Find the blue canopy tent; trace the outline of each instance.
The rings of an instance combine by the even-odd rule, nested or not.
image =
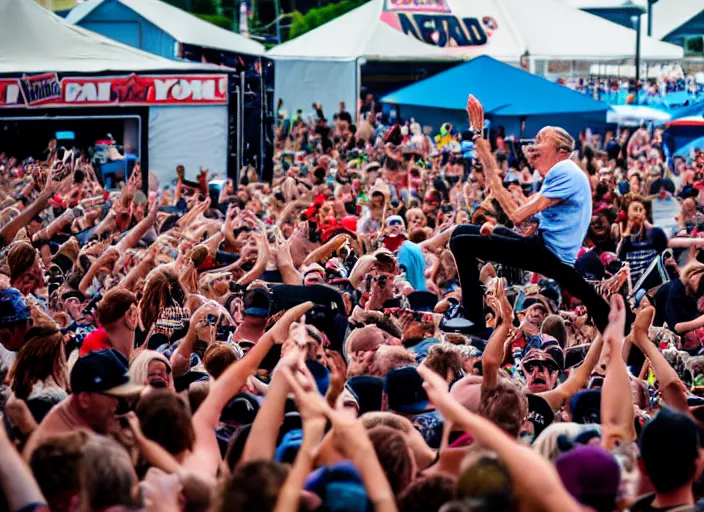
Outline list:
[[[698,149],[704,149],[704,137],[701,137],[688,143],[680,148],[675,152],[673,156],[686,158],[690,156],[691,152]]]
[[[382,102],[399,106],[400,116],[406,119],[413,117],[422,124],[438,128],[443,122],[450,122],[456,127],[466,127],[468,122],[465,110],[468,94],[472,93],[481,101],[493,126],[504,126],[506,135],[533,137],[544,126],[553,124],[561,126],[576,136],[586,126],[597,128],[605,126],[608,105],[568,88],[486,56],[481,56],[439,74],[401,89],[382,98]]]
[[[664,140],[670,151],[673,153],[677,152],[686,145],[700,137],[704,134],[704,129],[702,125],[704,122],[704,99],[689,105],[672,111],[671,121],[666,124],[666,129],[663,135]],[[699,119],[700,123],[688,121]]]

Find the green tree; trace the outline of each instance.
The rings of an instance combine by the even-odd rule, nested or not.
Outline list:
[[[226,16],[222,15],[214,14],[210,14],[192,13],[197,17],[219,27],[223,28],[227,30],[232,30],[232,20]]]
[[[304,15],[297,11],[293,13],[291,27],[289,33],[289,40],[299,36],[341,16],[367,2],[369,0],[343,0],[337,3],[333,3],[325,6],[312,9]]]
[[[208,15],[218,15],[218,4],[216,0],[191,0],[191,12],[194,13]]]

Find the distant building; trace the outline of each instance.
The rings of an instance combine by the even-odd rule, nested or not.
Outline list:
[[[65,19],[71,23],[134,47],[171,59],[184,57],[184,47],[192,47],[241,55],[262,56],[265,48],[259,43],[228,30],[218,27],[168,3],[157,0],[89,0],[74,7]]]

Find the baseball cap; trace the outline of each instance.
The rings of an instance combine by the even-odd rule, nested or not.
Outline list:
[[[70,381],[72,392],[100,393],[120,397],[133,395],[138,393],[145,387],[132,382],[128,374],[128,361],[123,355],[113,349],[107,349],[92,352],[78,359],[71,372]]]
[[[372,509],[368,502],[368,497],[359,472],[355,466],[349,461],[344,461],[333,465],[320,467],[310,474],[303,489],[315,493],[323,500],[324,508],[332,512],[365,512]]]
[[[613,455],[599,446],[593,445],[578,446],[566,453],[559,456],[555,462],[558,473],[565,487],[571,495],[581,503],[592,507],[596,510],[604,510],[604,503],[611,503],[611,510],[615,509],[615,503],[618,493],[621,476],[619,463]]]
[[[564,351],[557,340],[552,336],[546,333],[540,333],[528,337],[524,351],[524,359],[533,349],[537,349],[547,354],[555,363],[560,371],[564,370],[565,364],[565,356]],[[536,355],[533,357],[540,357]]]
[[[400,215],[392,215],[387,218],[386,222],[386,226],[399,225],[405,227],[405,223],[403,219]]]
[[[522,367],[527,368],[533,364],[537,364],[541,363],[546,365],[556,371],[562,371],[562,366],[553,356],[549,351],[538,348],[531,348],[522,359]]]
[[[268,317],[270,313],[271,307],[273,301],[270,293],[266,290],[262,288],[254,288],[246,291],[243,298],[244,310],[245,315],[260,317]]]
[[[415,311],[423,311],[432,312],[438,301],[438,296],[432,292],[420,290],[418,290],[410,293],[407,297],[411,309]]]
[[[384,385],[383,379],[376,377],[363,375],[350,378],[346,383],[346,387],[354,394],[357,399],[359,406],[359,414],[361,415],[367,412],[374,411],[381,411],[382,407],[382,397]]]
[[[222,410],[219,421],[231,424],[242,425],[252,424],[261,405],[261,400],[253,394],[242,392],[234,396],[225,406]]]
[[[29,319],[30,315],[30,311],[25,299],[19,290],[13,288],[0,291],[0,325],[13,323]]]
[[[330,384],[330,373],[328,369],[317,361],[311,360],[307,360],[305,364],[315,380],[318,391],[323,395],[326,394]]]
[[[387,395],[388,399],[388,409],[406,414],[420,414],[425,412],[429,404],[428,396],[422,386],[423,382],[422,378],[418,373],[415,367],[410,366],[393,370],[387,373],[384,379],[384,391]]]
[[[572,419],[575,423],[586,424],[599,424],[601,419],[600,417],[601,409],[601,389],[591,389],[578,392],[574,395],[570,401],[570,408]]]

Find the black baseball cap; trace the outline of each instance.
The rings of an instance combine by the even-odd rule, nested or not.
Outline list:
[[[356,396],[359,406],[359,415],[363,414],[367,412],[382,410],[382,397],[384,385],[384,380],[378,377],[364,375],[351,377],[347,382],[346,387]]]
[[[128,372],[128,361],[123,355],[113,349],[94,351],[78,359],[71,372],[70,381],[72,392],[100,393],[120,397],[138,394],[145,387],[131,382]]]
[[[424,380],[418,373],[415,367],[410,366],[393,370],[387,373],[384,379],[384,391],[387,395],[388,401],[388,408],[393,411],[405,414],[420,414],[426,412],[429,404],[429,399],[422,385]]]
[[[407,296],[411,310],[420,311],[432,312],[438,301],[438,296],[431,292],[419,290],[411,293]]]
[[[245,292],[243,299],[245,315],[261,317],[268,317],[271,310],[273,300],[269,291],[262,288],[253,288]]]

